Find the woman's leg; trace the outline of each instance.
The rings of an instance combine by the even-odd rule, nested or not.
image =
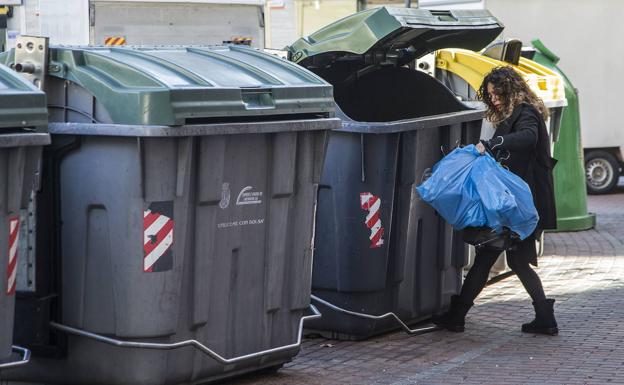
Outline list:
[[[470,269],[463,284],[460,295],[461,300],[467,303],[472,303],[485,286],[487,282],[491,268],[502,252],[490,249],[484,248],[477,252],[473,266]]]
[[[527,248],[534,247],[534,241],[531,239],[530,241],[520,245],[518,250],[507,252],[507,261],[509,266],[516,274],[532,299],[535,312],[535,319],[528,323],[522,324],[522,332],[552,335],[558,335],[558,326],[554,314],[554,299],[547,299],[545,295],[541,280],[537,274],[529,265],[530,253],[533,251]]]
[[[507,253],[507,262],[509,266],[519,278],[525,289],[532,299],[534,303],[537,303],[545,300],[546,298],[541,280],[535,271],[530,267],[527,247],[534,247],[534,242],[531,237],[531,241],[526,245],[519,246],[517,250],[509,251]]]
[[[460,295],[455,295],[451,297],[451,302],[449,310],[445,313],[432,319],[433,323],[448,330],[456,332],[463,332],[465,327],[465,317],[470,308],[473,306],[473,301],[481,291],[485,285],[487,281],[491,267],[499,256],[500,252],[487,249],[483,249],[478,251],[473,265],[469,271],[462,287]]]

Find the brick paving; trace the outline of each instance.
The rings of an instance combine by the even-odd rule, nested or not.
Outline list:
[[[229,382],[238,385],[296,385],[373,384],[377,385],[442,384],[624,384],[624,328],[620,323],[624,317],[624,201],[624,187],[615,194],[589,197],[589,210],[598,214],[596,229],[582,232],[548,234],[544,253],[538,269],[548,296],[556,299],[555,309],[560,328],[560,336],[552,337],[520,333],[520,324],[532,319],[533,313],[530,299],[515,276],[486,287],[468,316],[465,333],[438,331],[418,336],[410,336],[401,332],[391,333],[362,342],[338,341],[319,338],[305,340],[300,354],[277,373],[252,375]]]

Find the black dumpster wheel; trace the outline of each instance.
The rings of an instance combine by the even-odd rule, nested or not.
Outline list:
[[[620,171],[620,167],[616,158],[608,152],[599,150],[588,152],[585,159],[585,169],[587,190],[589,194],[605,194],[610,192],[618,183]]]

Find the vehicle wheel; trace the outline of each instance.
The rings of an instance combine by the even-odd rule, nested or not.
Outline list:
[[[586,181],[587,189],[589,194],[604,194],[610,192],[618,183],[620,172],[619,164],[616,158],[611,154],[605,151],[592,151],[586,154],[585,163]]]

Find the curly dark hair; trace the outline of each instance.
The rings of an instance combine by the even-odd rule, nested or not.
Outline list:
[[[524,102],[528,103],[537,109],[545,120],[549,118],[549,113],[543,102],[530,88],[521,75],[510,66],[498,66],[486,75],[477,93],[477,97],[486,104],[487,110],[485,114],[486,119],[496,124],[504,120],[511,115],[515,107]],[[488,83],[491,83],[495,92],[499,97],[502,103],[502,107],[498,110],[491,101],[487,88]]]

